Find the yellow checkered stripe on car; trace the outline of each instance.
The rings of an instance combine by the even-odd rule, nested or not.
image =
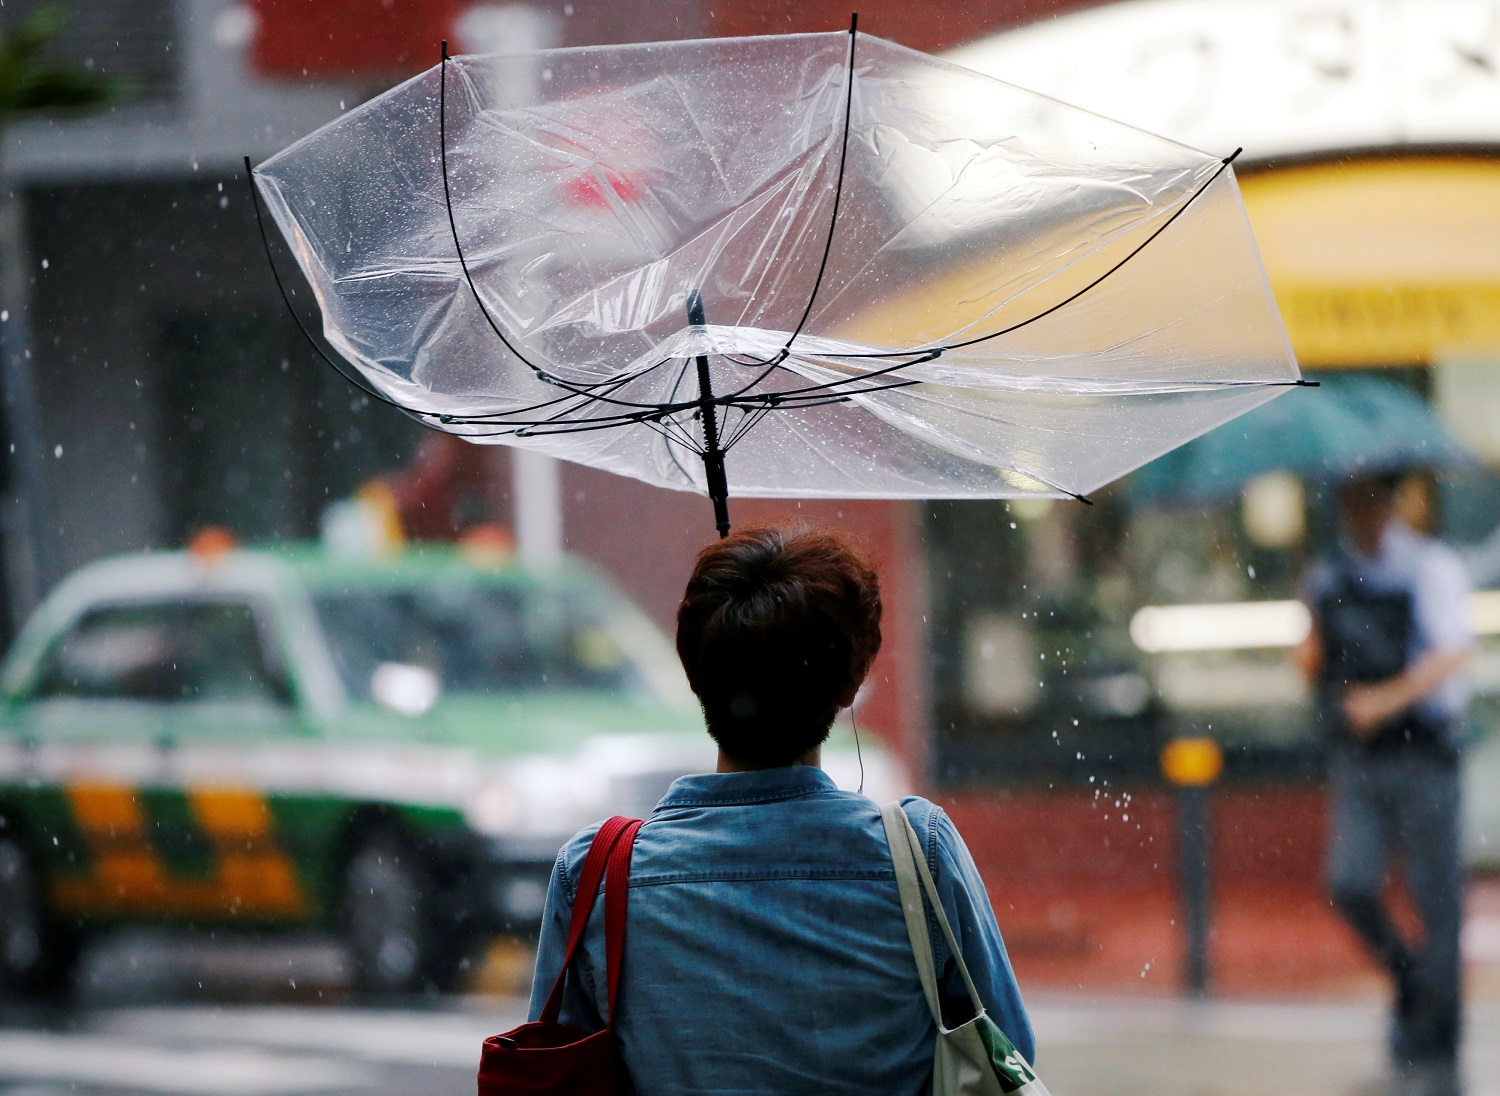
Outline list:
[[[292,917],[303,915],[308,901],[290,861],[277,842],[273,818],[263,796],[255,790],[229,787],[186,788],[185,792],[194,822],[209,843],[213,864],[206,878],[175,878],[151,842],[147,815],[136,787],[105,783],[72,783],[64,788],[76,825],[90,853],[90,870],[85,876],[54,880],[52,897],[59,909],[80,913],[108,912],[219,916]]]

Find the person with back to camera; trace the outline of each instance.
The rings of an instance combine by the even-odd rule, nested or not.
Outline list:
[[[917,1096],[932,1084],[935,1029],[917,972],[879,807],[863,795],[839,790],[819,767],[821,747],[839,710],[851,705],[881,643],[878,577],[858,552],[832,532],[765,527],[737,533],[702,550],[678,611],[677,649],[720,753],[716,773],[678,778],[638,832],[630,868],[628,928],[614,1030],[626,1071],[640,1096],[726,1093]],[[901,805],[921,838],[944,910],[986,1010],[1029,1062],[1035,1053],[1032,1033],[991,906],[970,854],[945,812],[924,799],[909,796]],[[562,849],[548,891],[530,1010],[537,1020],[561,966],[580,868],[597,827],[589,827]],[[602,918],[593,916],[564,985],[562,1021],[586,1031],[600,1031],[606,1010]],[[949,1026],[969,1018],[973,1010],[948,946],[928,914],[944,1019]]]
[[[1469,581],[1458,556],[1438,541],[1414,531],[1396,516],[1397,475],[1370,475],[1344,484],[1338,497],[1345,542],[1339,554],[1312,569],[1303,590],[1314,624],[1305,653],[1331,743],[1331,808],[1328,880],[1332,902],[1393,979],[1395,994],[1389,1050],[1406,1092],[1446,1096],[1458,1090],[1457,1053],[1461,1031],[1460,934],[1464,885],[1459,836],[1460,770],[1459,727],[1469,696],[1461,671],[1472,643],[1466,608]],[[1400,932],[1382,893],[1392,854],[1399,855],[1408,893],[1422,923],[1415,941]]]

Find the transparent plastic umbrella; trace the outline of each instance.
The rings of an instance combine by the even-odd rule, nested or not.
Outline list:
[[[257,167],[253,178],[317,297],[326,338],[362,385],[432,426],[478,442],[521,445],[666,487],[709,493],[726,530],[725,494],[771,497],[1002,498],[1027,495],[1080,497],[1301,381],[1256,250],[1229,162],[867,35],[828,33],[552,50],[523,56],[455,57],[351,111]]]

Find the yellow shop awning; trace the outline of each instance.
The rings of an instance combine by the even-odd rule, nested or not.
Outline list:
[[[1303,366],[1339,367],[1426,364],[1442,358],[1500,353],[1500,161],[1471,158],[1424,157],[1362,160],[1261,171],[1239,180],[1264,263],[1295,350]]]

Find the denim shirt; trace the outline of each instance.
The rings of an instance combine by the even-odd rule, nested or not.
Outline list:
[[[646,820],[633,847],[625,953],[615,1034],[638,1096],[846,1094],[916,1096],[929,1090],[936,1032],[917,975],[878,805],[862,795],[841,791],[821,769],[801,765],[767,770],[680,777]],[[902,804],[925,845],[943,905],[987,1011],[1029,1060],[1034,1056],[1033,1036],[994,915],[971,856],[946,813],[922,798],[909,797]],[[580,868],[597,826],[575,835],[559,855],[547,897],[530,1008],[537,1019],[561,965]],[[600,1029],[605,1008],[602,894],[565,987],[562,1021],[588,1031]],[[973,1010],[940,930],[928,911],[947,1024],[968,1020]]]

